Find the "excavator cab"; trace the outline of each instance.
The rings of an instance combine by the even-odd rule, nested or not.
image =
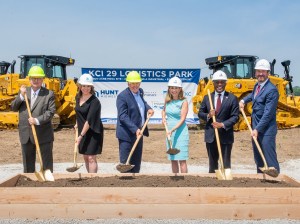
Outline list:
[[[225,56],[218,56],[205,59],[206,64],[210,67],[208,68],[214,71],[212,72],[218,71],[216,70],[221,70],[226,73],[227,76],[230,80],[230,78],[235,79],[248,79],[255,78],[254,65],[258,57],[254,56],[244,55],[229,55]]]
[[[26,78],[31,67],[36,65],[41,67],[43,68],[47,78],[57,78],[61,80],[67,80],[66,70],[66,66],[73,65],[74,65],[75,61],[74,59],[60,56],[46,55],[23,55],[18,57],[21,58],[20,74],[20,78]]]

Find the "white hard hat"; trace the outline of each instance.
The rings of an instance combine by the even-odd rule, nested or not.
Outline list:
[[[225,80],[226,81],[227,80],[227,76],[226,75],[223,71],[219,70],[217,71],[213,74],[213,75],[212,81],[219,80]]]
[[[84,74],[79,78],[78,83],[81,85],[87,85],[94,86],[93,83],[93,77],[89,74]]]
[[[260,59],[260,60],[256,62],[255,69],[256,70],[266,70],[270,71],[271,70],[270,67],[270,63],[265,59]]]
[[[170,79],[168,83],[168,86],[177,87],[181,87],[182,89],[182,82],[178,77],[174,77]]]

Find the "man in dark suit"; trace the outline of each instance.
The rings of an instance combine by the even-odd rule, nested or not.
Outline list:
[[[144,93],[140,86],[142,80],[139,73],[135,71],[131,71],[133,72],[128,73],[126,80],[128,83],[128,87],[120,93],[117,97],[117,102],[116,102],[118,114],[116,132],[116,136],[119,141],[119,151],[120,163],[125,164],[132,148],[138,136],[141,135],[141,130],[144,123],[148,116],[152,116],[154,113],[153,109],[148,105],[143,96]],[[135,165],[129,172],[135,173],[139,173],[142,159],[143,138],[141,138],[131,158],[130,164]],[[147,127],[142,135],[149,136],[148,128]]]
[[[231,151],[234,140],[233,125],[238,121],[239,117],[239,106],[237,97],[230,93],[225,91],[227,77],[224,72],[219,70],[213,74],[213,82],[215,91],[211,95],[213,103],[215,109],[211,108],[210,105],[208,96],[206,95],[203,100],[198,114],[198,117],[206,122],[205,131],[205,139],[206,145],[209,161],[209,173],[214,173],[218,168],[218,163],[219,157],[216,139],[215,135],[214,128],[217,128],[219,133],[221,147],[223,160],[224,164],[224,168],[231,168]],[[212,118],[215,114],[216,122],[213,122]]]
[[[277,103],[278,105],[279,94],[277,88],[272,84],[268,78],[270,71],[270,64],[266,59],[261,59],[256,63],[255,68],[255,75],[258,81],[254,87],[252,93],[248,95],[240,101],[239,105],[242,109],[246,103],[252,102],[252,106],[251,125],[253,130],[252,134],[258,141],[260,145],[266,160],[267,165],[270,167],[274,167],[279,173],[280,171],[279,163],[278,163],[276,151],[276,136],[277,132],[276,113]],[[257,174],[262,172],[258,167],[264,167],[264,165],[261,157],[254,142],[252,141],[255,162],[257,166]]]
[[[45,75],[43,69],[38,66],[32,66],[28,74],[31,86],[30,88],[23,85],[20,87],[20,91],[18,95],[14,100],[11,105],[13,111],[19,111],[19,133],[22,150],[24,173],[31,173],[35,172],[36,151],[36,147],[32,131],[31,124],[35,125],[37,136],[39,143],[43,162],[44,170],[49,169],[53,172],[53,156],[52,151],[53,147],[54,135],[51,121],[56,110],[54,96],[53,92],[43,87],[42,86]],[[32,116],[30,119],[25,100],[25,95],[26,93],[31,109]]]

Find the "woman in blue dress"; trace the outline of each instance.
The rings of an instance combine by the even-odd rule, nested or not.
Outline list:
[[[165,103],[164,108],[162,112],[162,122],[167,125],[168,129],[167,135],[171,137],[172,147],[180,150],[179,154],[173,155],[168,155],[168,159],[171,161],[172,171],[174,173],[187,173],[188,171],[186,159],[187,160],[189,156],[189,149],[188,151],[189,143],[189,137],[188,128],[185,122],[186,117],[188,112],[188,103],[183,93],[182,82],[178,77],[174,77],[169,80],[168,85],[168,91],[165,99]],[[167,140],[167,149],[171,148]]]

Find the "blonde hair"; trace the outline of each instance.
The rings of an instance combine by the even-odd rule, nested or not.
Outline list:
[[[167,103],[173,100],[174,100],[172,96],[169,91],[170,89],[170,87],[168,87],[168,89],[165,99],[165,103]],[[178,100],[182,100],[187,98],[183,96],[185,95],[184,94],[183,89],[182,87],[178,95]]]

